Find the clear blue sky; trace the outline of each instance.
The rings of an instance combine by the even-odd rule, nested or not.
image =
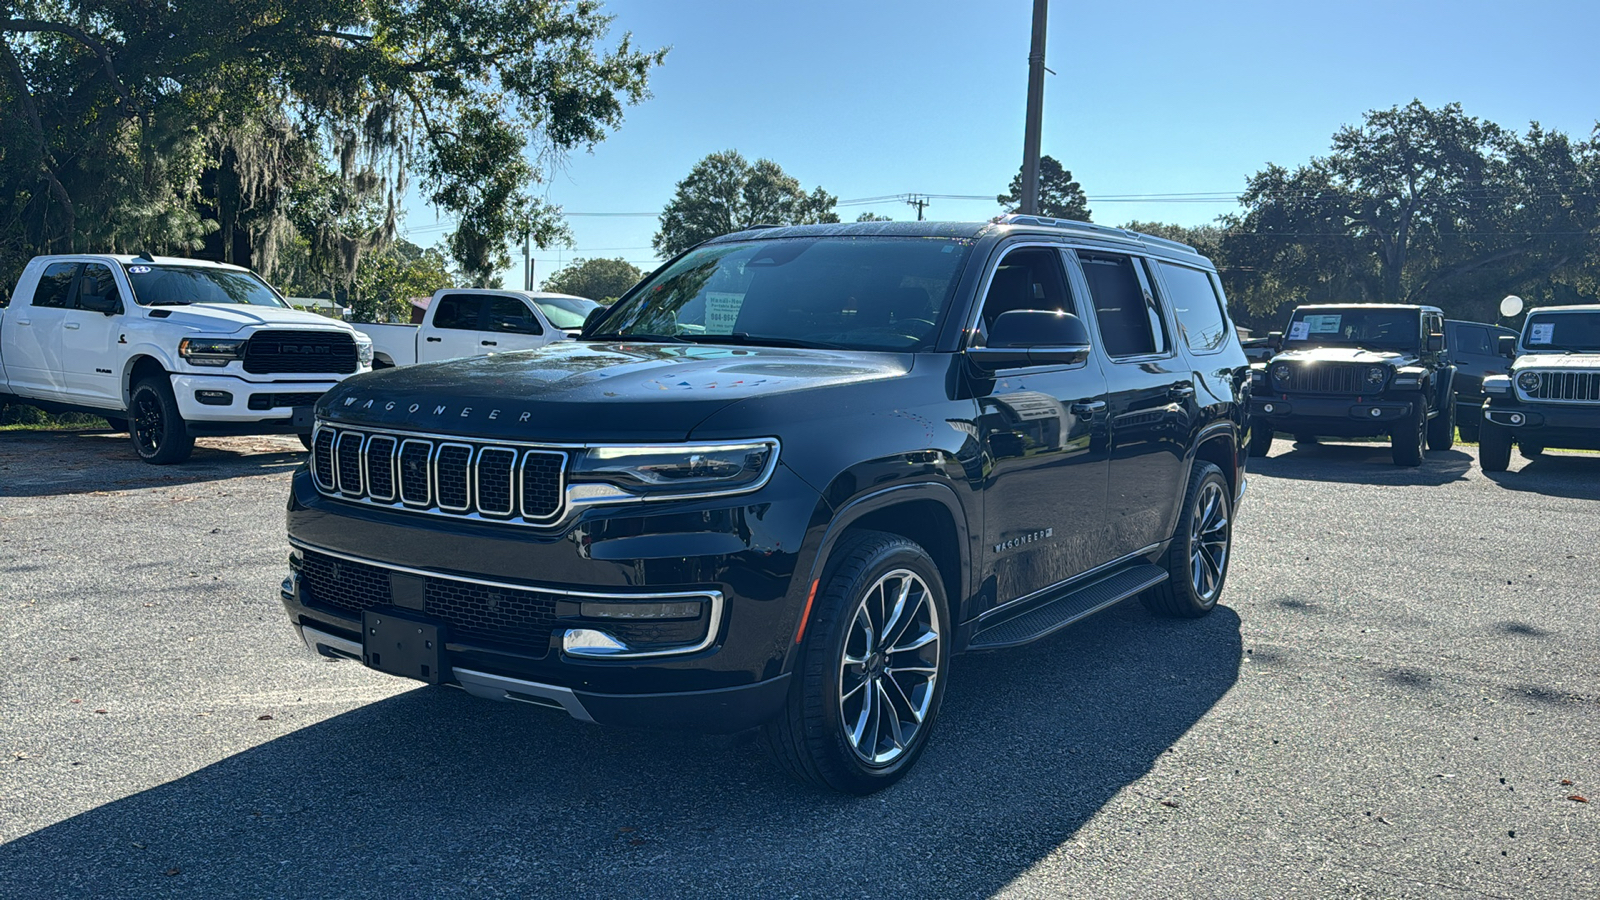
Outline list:
[[[1431,107],[1459,100],[1468,114],[1522,131],[1531,120],[1585,139],[1600,118],[1600,3],[1595,0],[1278,2],[1169,2],[1115,3],[1051,0],[1042,152],[1061,160],[1088,193],[1095,222],[1116,225],[1135,219],[1198,226],[1236,208],[1231,202],[1117,202],[1115,196],[1239,192],[1249,176],[1270,162],[1292,167],[1327,152],[1332,132],[1369,111],[1419,99]],[[651,80],[653,98],[628,109],[623,127],[590,153],[578,153],[540,189],[569,213],[575,249],[535,251],[537,281],[574,257],[622,257],[647,270],[656,263],[650,240],[678,181],[705,155],[726,149],[775,160],[808,191],[819,185],[842,200],[907,193],[991,196],[1003,191],[1020,166],[1032,0],[806,0],[610,0],[614,36],[630,30],[638,47],[672,49]],[[994,201],[934,200],[929,219],[982,220],[1000,212]],[[433,210],[413,201],[405,228],[411,240],[430,246],[445,232]],[[892,202],[837,210],[845,221],[868,209],[898,219],[915,218],[910,206]],[[507,286],[521,286],[520,267],[507,274]],[[591,216],[578,213],[649,213],[644,216]]]

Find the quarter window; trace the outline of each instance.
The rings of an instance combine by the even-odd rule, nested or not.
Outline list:
[[[79,263],[53,263],[46,268],[37,286],[32,302],[33,307],[54,308],[65,308],[70,304],[71,288]]]
[[[1166,291],[1164,296],[1173,310],[1179,334],[1190,350],[1201,353],[1216,351],[1225,345],[1227,334],[1227,321],[1213,277],[1204,271],[1162,261],[1158,263]]]
[[[1165,326],[1142,262],[1128,256],[1078,251],[1077,255],[1088,283],[1103,341],[1109,356],[1120,357],[1165,354],[1169,346]]]

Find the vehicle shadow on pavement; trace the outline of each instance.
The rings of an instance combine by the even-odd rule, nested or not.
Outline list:
[[[1536,459],[1522,462],[1521,468],[1506,472],[1486,473],[1486,477],[1505,489],[1543,494],[1549,496],[1573,499],[1600,500],[1600,455],[1574,454],[1547,451]],[[1514,454],[1512,464],[1514,468],[1522,459]]]
[[[178,465],[154,466],[139,460],[126,435],[101,429],[76,431],[0,431],[0,497],[52,496],[96,492],[113,492],[217,481],[236,477],[289,471],[303,461],[306,454],[296,437],[272,436],[205,438],[197,440],[192,458]]]
[[[1125,788],[1151,771],[1237,681],[1242,657],[1239,617],[1226,607],[1199,621],[1158,620],[1129,602],[1034,646],[956,659],[937,731],[916,770],[897,786],[866,799],[827,794],[785,779],[756,740],[587,727],[546,711],[480,701],[453,690],[420,688],[299,729],[187,775],[47,827],[0,847],[0,896],[152,896],[986,896],[998,891],[1063,844]],[[1157,798],[1138,795],[1139,820],[1176,814]]]
[[[1420,467],[1395,466],[1389,445],[1377,443],[1294,443],[1278,439],[1267,457],[1251,457],[1246,467],[1250,472],[1284,478],[1354,484],[1440,486],[1466,480],[1476,458],[1462,450],[1428,451]]]

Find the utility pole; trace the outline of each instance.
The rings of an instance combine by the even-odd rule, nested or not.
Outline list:
[[[915,207],[917,211],[917,221],[924,221],[924,208],[931,205],[930,201],[926,196],[918,195],[906,195],[905,202],[909,205]]]
[[[533,263],[531,255],[531,234],[525,235],[524,258],[525,290],[529,291],[533,291]]]
[[[1039,167],[1045,63],[1046,29],[1048,0],[1034,0],[1029,68],[1022,181],[1018,212],[1028,215],[1037,215],[1039,210]]]

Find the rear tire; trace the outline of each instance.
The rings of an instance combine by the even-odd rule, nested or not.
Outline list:
[[[1468,443],[1475,443],[1479,441],[1481,419],[1476,416],[1466,421],[1458,419],[1457,425],[1460,441]]]
[[[1479,456],[1480,468],[1486,472],[1505,472],[1508,468],[1511,454],[1512,438],[1510,432],[1504,427],[1485,419],[1481,426],[1479,445]]]
[[[142,379],[134,385],[130,398],[130,438],[139,457],[149,463],[159,465],[173,464],[186,460],[192,453],[194,438],[189,435],[182,419],[168,379],[164,376]]]
[[[1427,449],[1434,451],[1445,451],[1451,449],[1454,443],[1456,426],[1456,395],[1452,392],[1447,399],[1445,406],[1439,410],[1433,419],[1429,420],[1427,430]]]
[[[1232,503],[1227,481],[1220,469],[1212,463],[1197,462],[1191,475],[1178,528],[1163,561],[1170,578],[1140,595],[1141,602],[1153,613],[1174,617],[1197,618],[1210,612],[1215,606],[1224,586],[1231,557],[1231,521]]]
[[[1248,443],[1248,454],[1252,457],[1264,458],[1268,456],[1272,447],[1274,431],[1268,421],[1258,418],[1252,418],[1250,425],[1250,435]]]
[[[1518,442],[1518,449],[1523,458],[1531,461],[1540,458],[1544,453],[1545,449],[1542,445],[1529,443]]]
[[[924,750],[941,702],[948,666],[951,623],[940,573],[924,548],[902,536],[866,530],[847,536],[830,558],[828,574],[815,597],[815,612],[807,623],[785,711],[762,728],[777,762],[797,779],[845,793],[864,795],[883,789],[901,779]]]
[[[1403,422],[1398,424],[1391,441],[1393,463],[1397,465],[1411,467],[1420,466],[1424,455],[1425,435],[1427,423],[1426,412],[1420,397],[1413,405],[1412,413]]]

